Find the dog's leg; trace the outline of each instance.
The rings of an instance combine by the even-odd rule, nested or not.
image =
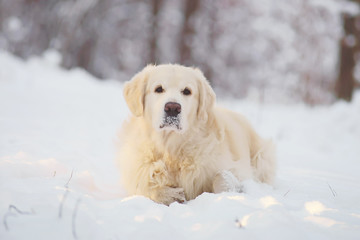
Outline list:
[[[213,193],[230,192],[243,192],[243,186],[240,181],[236,178],[232,172],[228,170],[224,170],[218,173],[217,173],[214,179],[213,184]]]
[[[183,188],[178,187],[171,181],[171,177],[164,162],[160,160],[152,163],[149,169],[150,177],[148,185],[148,196],[153,200],[159,203],[162,203],[168,205],[173,202],[177,202],[181,203],[185,202],[185,194]]]

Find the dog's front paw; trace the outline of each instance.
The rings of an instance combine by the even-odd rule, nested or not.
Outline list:
[[[158,199],[155,200],[166,205],[169,205],[174,202],[184,203],[186,200],[184,190],[183,188],[165,187],[160,191],[159,190]]]
[[[182,188],[170,188],[172,189],[171,194],[171,196],[173,200],[174,203],[175,201],[180,203],[184,203],[186,201],[184,189]]]

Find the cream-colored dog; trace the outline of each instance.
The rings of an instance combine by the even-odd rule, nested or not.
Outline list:
[[[124,87],[124,97],[133,116],[123,126],[120,136],[121,146],[118,161],[124,186],[130,194],[138,194],[146,196],[157,202],[169,205],[175,201],[181,202],[192,199],[204,192],[242,191],[241,181],[247,179],[254,179],[261,182],[270,183],[274,180],[276,162],[273,142],[260,138],[244,117],[231,111],[215,106],[215,94],[200,70],[188,67],[168,64],[169,65],[148,66],[126,83]]]

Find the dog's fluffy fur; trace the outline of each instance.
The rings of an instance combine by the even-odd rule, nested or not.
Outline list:
[[[169,204],[175,201],[181,202],[192,199],[204,192],[241,191],[241,180],[251,179],[271,184],[275,175],[275,154],[274,147],[271,141],[260,138],[244,117],[231,111],[215,106],[215,94],[200,70],[183,66],[167,64],[168,65],[148,66],[126,83],[124,87],[124,96],[132,115],[130,119],[124,123],[120,136],[121,145],[119,155],[117,159],[121,173],[123,185],[130,194],[137,194],[146,196],[159,203]],[[181,112],[174,117],[169,117],[165,110],[165,105],[170,102],[181,106]]]

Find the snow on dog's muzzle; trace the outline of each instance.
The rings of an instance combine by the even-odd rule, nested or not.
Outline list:
[[[164,109],[164,115],[163,122],[160,126],[160,128],[169,127],[175,128],[179,130],[181,130],[181,123],[180,119],[181,115],[181,106],[179,103],[173,102],[169,102],[165,104]]]

